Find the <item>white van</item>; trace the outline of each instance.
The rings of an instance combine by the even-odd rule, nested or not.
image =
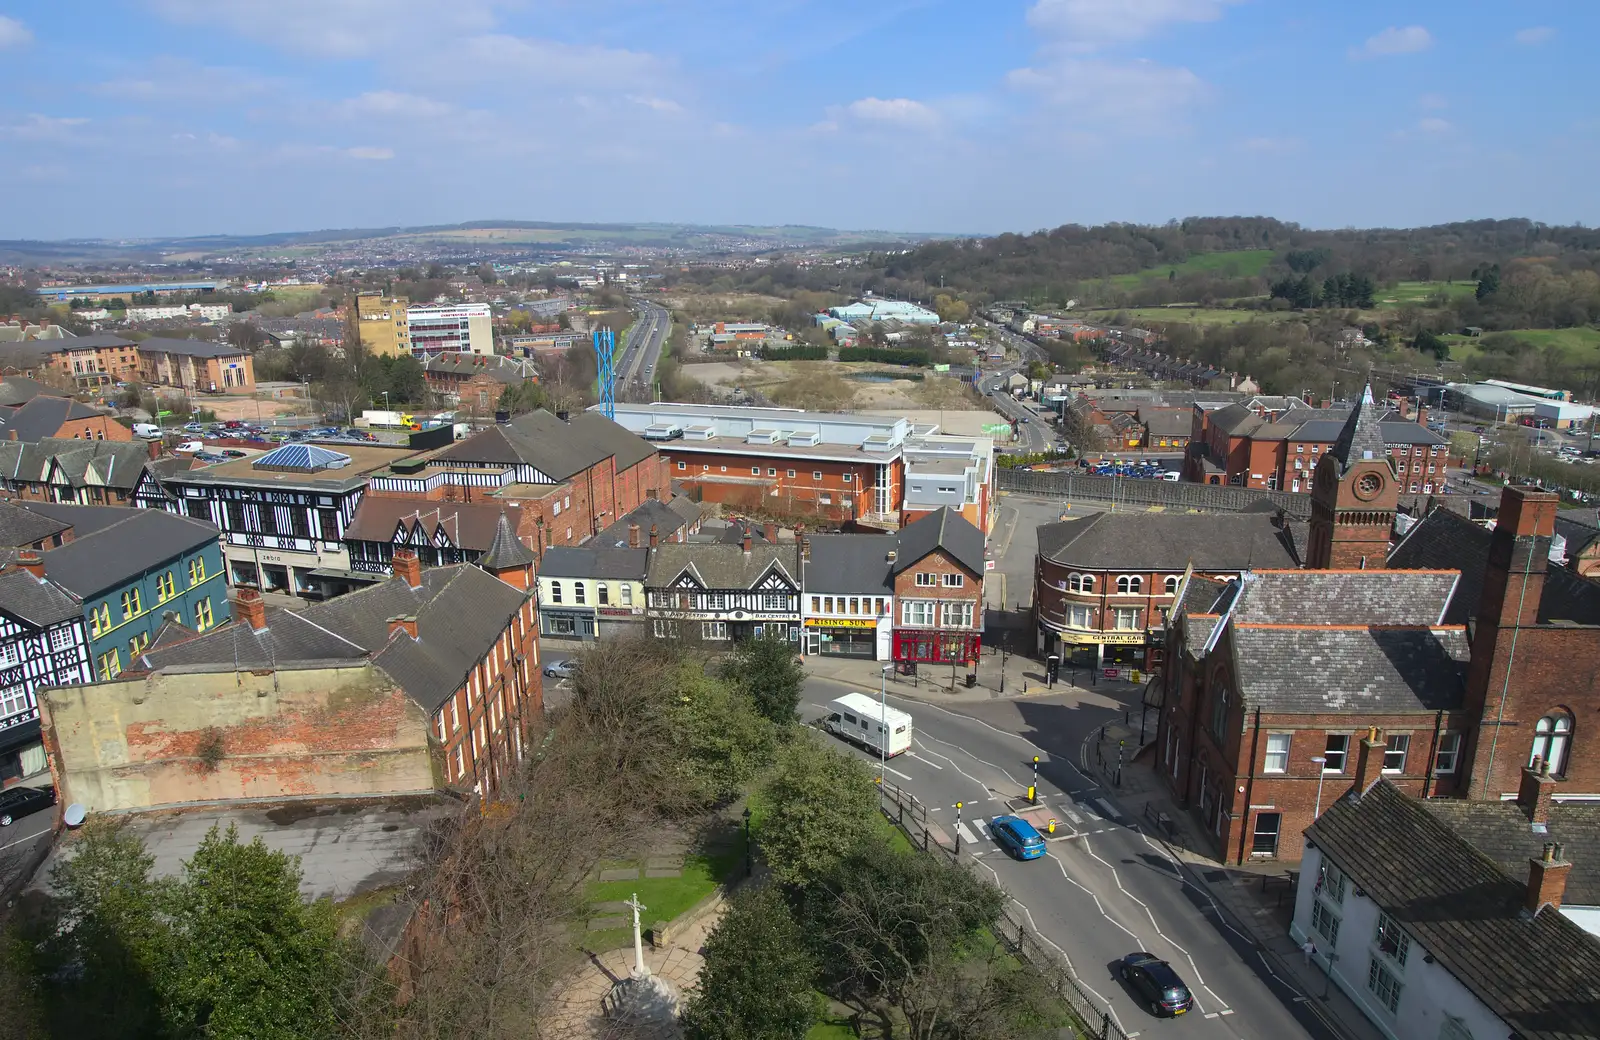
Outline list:
[[[1161,480],[1169,482],[1179,482],[1181,479],[1181,471],[1170,470],[1162,473]]]
[[[864,693],[850,693],[833,700],[828,704],[829,714],[822,724],[829,732],[887,757],[893,757],[910,750],[914,733],[912,716],[892,707],[884,709],[880,716],[880,701]]]
[[[143,439],[159,439],[162,435],[162,430],[158,425],[150,423],[133,423],[132,430],[134,436]]]

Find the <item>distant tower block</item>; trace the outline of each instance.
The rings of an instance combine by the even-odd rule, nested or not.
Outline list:
[[[615,372],[613,361],[615,346],[614,332],[607,327],[593,331],[593,348],[596,354],[601,412],[609,419],[615,419]]]

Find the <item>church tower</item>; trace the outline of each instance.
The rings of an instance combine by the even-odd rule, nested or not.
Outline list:
[[[1398,486],[1388,456],[1388,448],[1382,432],[1380,408],[1375,404],[1369,383],[1347,421],[1333,449],[1324,455],[1315,468],[1306,566],[1311,569],[1369,569],[1385,567],[1397,506]]]

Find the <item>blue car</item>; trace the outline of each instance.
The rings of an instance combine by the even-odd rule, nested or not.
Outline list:
[[[1024,860],[1042,857],[1046,850],[1045,841],[1038,831],[1027,821],[1015,815],[993,817],[990,822],[990,830],[996,842],[1013,856]]]

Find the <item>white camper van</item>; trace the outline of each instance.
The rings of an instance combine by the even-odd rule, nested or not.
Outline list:
[[[829,714],[824,721],[824,728],[838,736],[891,758],[911,749],[913,736],[913,721],[911,715],[893,708],[885,708],[881,717],[878,699],[862,693],[851,693],[832,700],[828,706]]]

